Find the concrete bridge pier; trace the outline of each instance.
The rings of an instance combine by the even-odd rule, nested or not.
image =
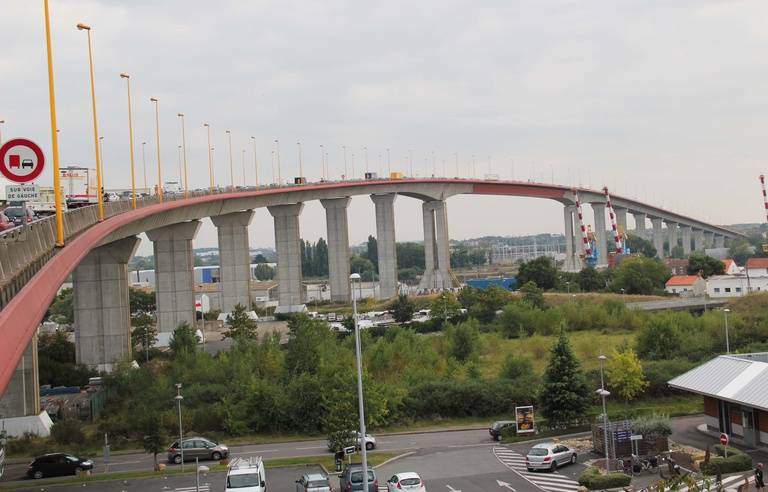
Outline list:
[[[575,206],[571,205],[566,205],[564,208],[564,220],[565,226],[564,230],[566,254],[564,266],[564,271],[577,271],[577,266],[575,253],[574,230],[574,218]]]
[[[646,239],[646,220],[647,216],[645,213],[635,212],[631,212],[633,216],[635,221],[635,225],[634,234],[642,238]]]
[[[656,249],[658,258],[663,259],[665,258],[664,249],[664,241],[663,220],[659,218],[652,217],[651,220],[653,232],[652,239],[655,250]]]
[[[155,266],[157,317],[157,329],[159,333],[172,333],[181,323],[186,322],[194,327],[196,319],[195,305],[193,248],[192,243],[200,227],[200,221],[194,220],[147,231],[147,236],[153,243]]]
[[[665,225],[666,223],[668,233],[669,251],[669,256],[672,256],[673,249],[679,244],[678,237],[678,224],[673,221],[665,220]]]
[[[130,359],[132,353],[128,273],[127,264],[141,241],[138,237],[132,236],[94,249],[83,259],[73,272],[73,300],[75,335],[76,361],[102,372],[111,372],[117,363]]]
[[[303,208],[303,203],[272,206],[267,208],[274,219],[275,241],[277,256],[278,306],[275,312],[280,313],[301,312],[305,310],[302,281],[302,265],[300,240],[299,216]]]
[[[444,200],[427,201],[422,204],[424,229],[425,259],[425,271],[419,286],[428,289],[443,289],[452,287],[453,283],[450,268],[450,254],[446,204]]]
[[[725,236],[717,234],[716,234],[714,238],[714,247],[717,248],[724,248],[725,246]]]
[[[221,299],[221,310],[227,313],[232,312],[236,305],[241,304],[250,310],[250,283],[251,277],[248,229],[254,214],[253,210],[249,210],[211,217],[213,224],[217,227],[220,263]]]
[[[697,252],[703,252],[705,248],[704,231],[700,229],[693,229],[694,241],[694,250]]]
[[[350,260],[347,209],[351,199],[349,197],[333,199],[324,199],[320,201],[326,212],[327,235],[328,241],[329,282],[332,302],[350,302],[350,286],[349,282],[350,268]]]
[[[691,253],[692,228],[689,225],[679,224],[679,227],[681,235],[681,241],[685,258],[688,257]]]
[[[379,195],[370,195],[375,206],[378,256],[379,286],[379,299],[386,299],[394,297],[398,291],[398,275],[394,211],[394,202],[397,194],[391,193]]]
[[[614,211],[617,225],[621,231],[625,233],[628,232],[627,225],[627,214],[628,210],[625,208],[614,207]]]
[[[37,349],[37,336],[33,336],[26,349],[7,387],[0,400],[0,419],[13,419],[17,417],[37,416],[40,412],[39,383]],[[10,435],[19,435],[22,433],[15,433],[11,432]]]
[[[705,248],[710,248],[714,247],[714,232],[706,231],[704,231],[704,244]]]
[[[613,250],[613,248],[609,249],[607,247],[606,220],[605,217],[606,205],[602,203],[592,203],[591,205],[593,210],[595,223],[595,229],[594,233],[598,250],[598,258],[597,267],[606,267],[608,264],[608,252]]]

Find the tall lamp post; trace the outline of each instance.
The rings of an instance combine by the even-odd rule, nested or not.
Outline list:
[[[87,33],[89,60],[90,82],[91,87],[92,109],[93,128],[94,132],[95,154],[97,185],[97,201],[98,219],[100,222],[104,220],[103,197],[102,172],[101,165],[101,155],[99,145],[95,89],[92,50],[91,37],[90,33],[91,27],[82,23],[77,23],[77,30],[85,30]]]
[[[48,76],[50,121],[53,159],[53,173],[55,204],[56,228],[56,246],[64,246],[63,208],[62,207],[59,165],[58,137],[57,132],[56,106],[52,57],[51,36],[49,6],[48,0],[44,0],[44,12],[46,43],[47,70]]]
[[[159,104],[157,98],[150,98],[150,101],[155,104],[156,122],[156,136],[157,158],[157,195],[160,203],[164,202],[163,201],[163,194],[161,169],[160,144],[159,119]]]
[[[726,351],[728,355],[730,355],[729,334],[728,318],[728,314],[730,311],[729,307],[722,310],[724,313],[725,329]]]
[[[609,433],[608,424],[609,426],[606,404],[606,397],[610,395],[610,392],[606,391],[604,385],[604,363],[607,358],[606,356],[601,354],[599,357],[600,363],[601,388],[595,391],[601,396],[602,401],[604,433],[604,448],[606,464],[606,472],[610,472],[610,461],[609,448],[608,431]]]
[[[279,187],[282,184],[281,171],[281,165],[279,147],[279,141],[280,140],[276,139],[274,140],[275,146],[275,151],[277,170],[277,183]]]
[[[212,152],[210,131],[210,127],[209,123],[204,123],[203,127],[206,127],[207,133],[208,158],[209,164],[210,193],[213,193],[214,189],[214,177],[212,159]]]
[[[256,188],[260,188],[259,178],[259,174],[257,154],[256,141],[255,136],[251,136],[251,140],[253,141],[254,163],[255,173],[255,184]]]
[[[185,125],[184,113],[178,113],[177,116],[181,119],[182,139],[182,147],[183,163],[184,177],[183,175],[184,183],[184,197],[188,199],[188,188],[189,190],[188,181],[187,158],[186,146]]]
[[[182,383],[176,383],[175,386],[177,390],[177,395],[173,398],[177,403],[178,409],[179,431],[179,443],[181,462],[181,467],[182,473],[184,470],[184,459],[183,436],[182,418],[181,409],[181,405],[183,398],[181,391]]]
[[[127,84],[128,106],[129,139],[131,174],[132,204],[132,208],[136,209],[137,205],[136,200],[135,171],[134,152],[134,142],[132,122],[131,92],[130,89],[130,75],[121,72],[120,77],[125,79]]]
[[[145,150],[146,142],[142,142],[142,152],[143,174],[143,185],[144,193],[149,194],[149,190],[147,185],[146,162]]]
[[[232,148],[231,131],[227,129],[225,132],[228,136],[229,151],[230,171],[230,176],[231,182],[230,191],[233,192],[235,191],[234,176],[233,157]]]
[[[362,377],[362,371],[360,334],[356,304],[356,299],[353,294],[353,314],[355,334],[356,365],[357,373],[357,385],[359,408],[359,419],[361,446],[360,444],[363,472],[363,490],[367,492],[368,488],[367,460],[366,437]],[[360,274],[354,273],[349,276],[352,289],[354,293],[354,282],[360,282]]]

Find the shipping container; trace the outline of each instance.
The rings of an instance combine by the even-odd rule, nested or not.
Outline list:
[[[90,205],[97,203],[98,195],[96,173],[96,169],[74,166],[70,166],[60,169],[61,185],[64,191],[64,197],[68,208],[75,208]]]

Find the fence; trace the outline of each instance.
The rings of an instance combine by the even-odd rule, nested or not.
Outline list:
[[[636,442],[637,449],[633,449],[631,437],[633,435],[632,426],[632,422],[628,420],[613,422],[609,422],[608,427],[608,454],[612,459],[627,457],[635,453],[641,456],[654,455],[668,451],[668,441],[666,437],[656,437],[652,438],[644,436]],[[592,424],[592,438],[594,451],[598,454],[605,456],[605,431],[602,422]]]

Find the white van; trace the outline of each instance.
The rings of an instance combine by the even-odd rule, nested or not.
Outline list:
[[[241,458],[234,458],[229,464],[227,473],[225,489],[226,492],[266,492],[266,482],[263,462],[261,457],[251,457],[247,459]]]

